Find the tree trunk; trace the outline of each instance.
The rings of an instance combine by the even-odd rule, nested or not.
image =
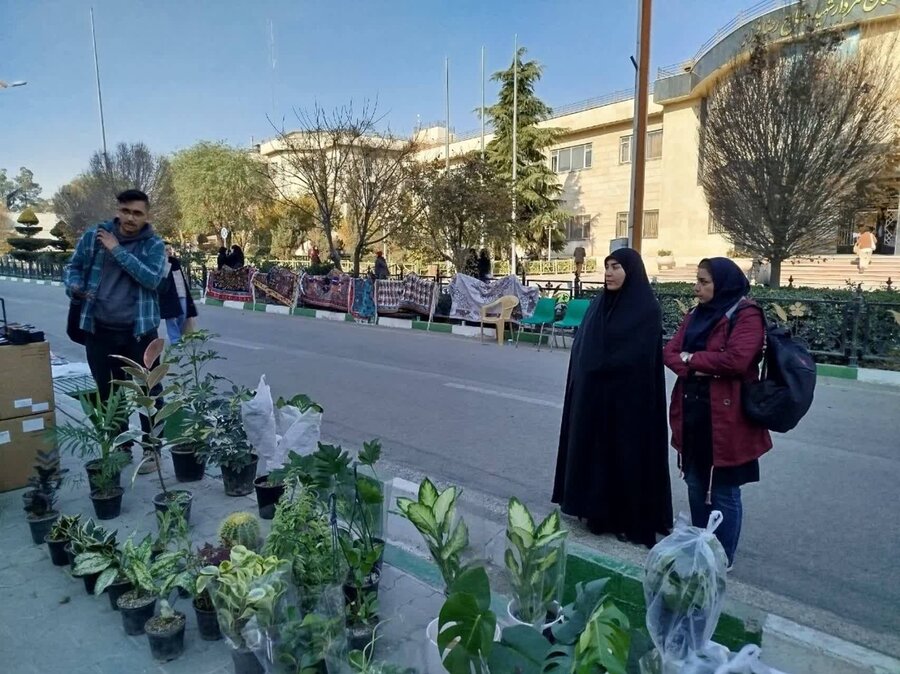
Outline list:
[[[778,259],[770,259],[770,270],[769,287],[776,288],[780,288],[781,278],[782,260]]]
[[[354,252],[352,262],[352,275],[356,278],[358,278],[360,274],[361,259],[363,252],[362,246],[358,246],[354,248]]]

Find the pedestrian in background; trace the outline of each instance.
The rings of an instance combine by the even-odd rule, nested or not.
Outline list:
[[[389,268],[382,251],[377,251],[374,268],[374,278],[380,280],[385,280],[389,278]]]
[[[180,342],[182,335],[187,331],[188,321],[197,316],[196,306],[189,291],[189,285],[182,269],[180,259],[176,256],[173,246],[167,243],[166,248],[169,271],[159,289],[160,316],[166,320],[168,341],[172,344]]]
[[[605,290],[591,302],[572,347],[567,379],[552,502],[560,504],[563,513],[587,519],[587,528],[595,534],[612,533],[621,540],[653,547],[657,533],[667,534],[672,527],[672,507],[668,460],[668,432],[666,420],[666,389],[662,350],[662,320],[660,306],[651,287],[640,255],[630,248],[620,248],[605,259]]]
[[[873,227],[867,226],[861,231],[854,247],[854,251],[858,257],[858,270],[861,274],[865,272],[871,262],[872,256],[877,246],[878,241],[873,231]]]
[[[684,319],[676,334],[664,349],[665,363],[678,377],[672,393],[670,411],[672,444],[679,453],[679,466],[687,484],[692,524],[705,528],[711,510],[719,510],[725,518],[715,533],[724,547],[731,569],[740,537],[743,515],[741,485],[759,481],[759,457],[773,446],[768,430],[751,422],[742,410],[742,383],[758,380],[765,335],[764,319],[761,309],[747,297],[749,283],[740,268],[730,258],[711,258],[700,261],[694,293],[699,303]]]
[[[238,270],[245,266],[245,257],[241,247],[235,244],[232,247],[225,260],[225,265],[234,270]]]
[[[219,248],[217,258],[217,269],[220,270],[226,265],[228,253],[227,249],[224,246]]]

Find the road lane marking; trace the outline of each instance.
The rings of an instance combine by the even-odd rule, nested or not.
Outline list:
[[[545,400],[488,389],[449,382],[445,382],[444,386],[450,388],[472,392],[490,396],[504,398],[521,402],[543,406],[561,410],[564,404]]]
[[[219,338],[216,338],[211,341],[218,343],[239,348],[243,348],[256,351],[265,349],[263,348],[265,347],[254,344],[237,340],[231,340]]]

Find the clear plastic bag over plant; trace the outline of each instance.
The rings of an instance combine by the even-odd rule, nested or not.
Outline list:
[[[668,663],[684,663],[690,654],[705,651],[716,627],[724,604],[727,559],[724,550],[713,533],[722,520],[722,513],[713,510],[706,529],[690,526],[685,517],[680,515],[672,534],[661,541],[651,550],[645,566],[644,591],[647,609],[646,626],[660,656],[664,672],[672,671]]]
[[[262,375],[253,398],[248,401],[241,403],[241,416],[245,431],[249,442],[259,456],[262,469],[265,473],[269,472],[274,457],[277,442],[276,433],[275,410],[270,388],[266,382],[265,375]]]
[[[760,661],[761,650],[758,646],[750,644],[743,647],[740,652],[732,657],[729,662],[725,663],[715,670],[715,674],[771,674],[774,671]]]

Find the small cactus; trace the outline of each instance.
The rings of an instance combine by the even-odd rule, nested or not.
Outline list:
[[[260,526],[258,518],[250,512],[234,512],[224,519],[219,529],[219,535],[222,545],[229,548],[242,545],[251,550],[257,550],[260,538]]]

